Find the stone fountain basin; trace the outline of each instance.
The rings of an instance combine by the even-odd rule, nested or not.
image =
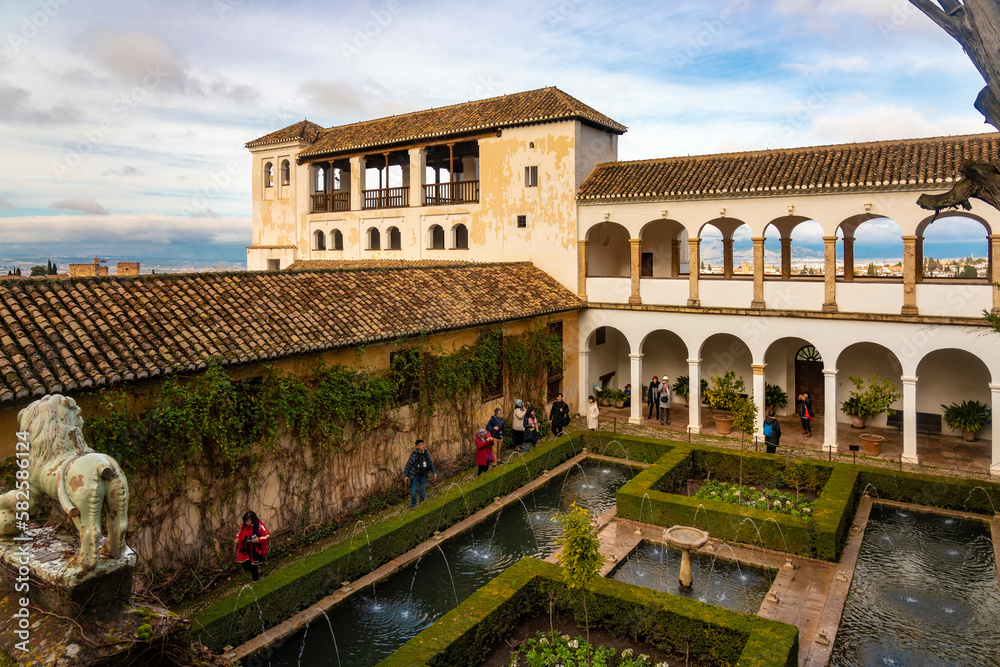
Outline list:
[[[710,536],[708,532],[693,527],[679,526],[674,525],[665,531],[665,538],[670,545],[683,549],[697,549],[705,545],[708,541]]]

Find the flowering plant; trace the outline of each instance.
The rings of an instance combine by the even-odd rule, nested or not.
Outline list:
[[[801,497],[797,499],[792,493],[771,489],[758,490],[739,485],[716,481],[706,481],[694,497],[712,500],[786,514],[809,519],[812,513],[812,502]]]
[[[606,647],[589,647],[584,638],[572,638],[567,635],[550,635],[539,631],[535,638],[530,638],[511,656],[510,667],[585,667],[589,665],[596,667],[670,667],[666,662],[654,664],[648,655],[642,654],[635,656],[630,648],[623,649],[620,657],[614,649]],[[588,661],[588,651],[591,659]]]

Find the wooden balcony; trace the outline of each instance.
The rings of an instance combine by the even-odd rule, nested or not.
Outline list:
[[[469,180],[425,185],[425,205],[444,205],[474,202],[479,202],[479,180]]]
[[[312,213],[350,211],[350,192],[337,192],[335,193],[325,194],[321,193],[312,195]]]
[[[394,188],[388,188],[367,190],[363,190],[363,208],[367,210],[371,209],[394,208],[405,207],[409,206],[408,196],[409,192],[409,187],[396,187]]]

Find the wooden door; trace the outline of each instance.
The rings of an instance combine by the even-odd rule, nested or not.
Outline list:
[[[822,415],[824,411],[824,378],[823,371],[824,365],[821,358],[812,346],[807,346],[800,349],[796,355],[795,366],[795,395],[789,397],[790,402],[794,402],[801,393],[808,391],[812,399],[812,408],[816,415]]]

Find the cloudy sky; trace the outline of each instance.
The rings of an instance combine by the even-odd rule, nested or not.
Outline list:
[[[957,44],[903,0],[710,0],[703,2],[641,2],[614,4],[592,0],[512,0],[502,3],[397,0],[369,2],[260,2],[256,0],[5,0],[0,6],[0,143],[0,257],[20,254],[67,257],[91,254],[141,259],[197,257],[200,262],[242,262],[250,239],[250,157],[245,142],[306,117],[325,126],[554,85],[630,127],[619,152],[626,159],[987,131],[972,103],[983,82]]]

